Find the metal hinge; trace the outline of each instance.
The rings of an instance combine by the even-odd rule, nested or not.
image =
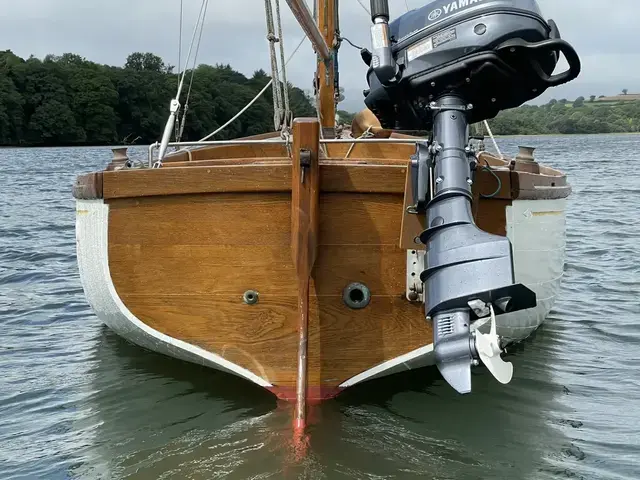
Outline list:
[[[304,182],[306,168],[307,169],[311,167],[311,151],[306,149],[301,149],[300,152],[301,180],[299,181],[303,184]]]
[[[420,275],[424,269],[424,263],[425,251],[417,250],[407,250],[407,257],[406,282],[406,298],[411,302],[424,302],[424,285],[420,277]]]

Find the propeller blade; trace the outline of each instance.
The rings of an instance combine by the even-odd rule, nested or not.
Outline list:
[[[490,305],[491,315],[491,326],[489,334],[483,334],[479,331],[476,331],[476,338],[475,343],[477,352],[480,359],[494,377],[502,384],[508,384],[511,380],[513,376],[513,364],[509,362],[505,362],[501,357],[502,349],[500,348],[499,339],[497,332],[495,313],[492,305]]]
[[[480,359],[494,377],[502,384],[508,384],[511,380],[513,376],[513,364],[502,360],[499,347],[488,338],[489,336],[476,331],[476,346]]]

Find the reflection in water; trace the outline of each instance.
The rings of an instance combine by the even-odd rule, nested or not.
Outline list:
[[[143,350],[123,340],[104,327],[95,350],[95,365],[91,372],[89,404],[96,424],[95,437],[80,467],[73,473],[92,477],[125,478],[134,474],[136,478],[162,478],[173,475],[208,478],[211,472],[224,473],[243,469],[249,451],[261,451],[265,453],[272,448],[279,431],[286,427],[286,415],[277,415],[275,397],[263,389],[239,378],[192,364],[176,360]]]
[[[560,408],[553,398],[563,392],[549,389],[548,360],[538,346],[553,340],[553,333],[540,331],[536,340],[525,344],[526,354],[512,355],[518,375],[512,384],[503,388],[489,375],[478,369],[473,379],[474,396],[460,397],[442,381],[433,367],[370,382],[346,391],[339,398],[311,409],[310,447],[308,456],[298,463],[291,448],[291,407],[261,388],[239,378],[144,351],[120,339],[104,327],[95,350],[86,410],[93,412],[80,422],[94,422],[93,438],[72,471],[73,476],[87,478],[349,478],[498,478],[507,471],[516,478],[540,478],[541,471],[557,471],[546,456],[551,450],[561,454],[567,443],[561,432],[553,428],[551,414]]]

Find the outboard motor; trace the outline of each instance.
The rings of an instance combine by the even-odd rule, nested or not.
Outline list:
[[[535,293],[515,280],[511,243],[508,238],[487,233],[475,225],[471,211],[474,153],[469,143],[469,124],[492,118],[501,110],[516,107],[542,94],[546,89],[571,81],[579,75],[581,67],[577,52],[561,37],[553,20],[545,21],[535,0],[439,0],[407,13],[389,24],[388,0],[371,0],[372,20],[372,52],[363,51],[363,58],[369,66],[365,103],[386,129],[432,130],[431,140],[419,145],[412,161],[414,200],[413,213],[426,215],[428,227],[419,238],[426,245],[425,270],[420,277],[424,284],[426,316],[433,320],[435,359],[443,378],[460,393],[471,392],[471,366],[481,359],[498,380],[506,384],[511,378],[512,366],[502,361],[493,319],[492,338],[479,332],[471,333],[471,323],[482,317],[533,308],[537,302]],[[554,75],[561,52],[569,63],[569,70]]]

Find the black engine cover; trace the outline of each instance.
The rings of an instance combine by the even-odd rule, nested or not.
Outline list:
[[[516,107],[542,94],[547,88],[567,82],[577,77],[580,71],[580,60],[571,46],[561,38],[554,21],[545,21],[535,0],[439,0],[403,15],[390,24],[393,46],[393,54],[399,67],[397,78],[387,85],[382,85],[371,67],[368,73],[369,90],[366,94],[365,104],[378,118],[385,129],[431,129],[432,115],[426,107],[435,99],[445,94],[454,93],[474,105],[469,117],[471,123],[493,118],[500,110]],[[562,51],[570,66],[569,70],[558,75],[552,75]]]

